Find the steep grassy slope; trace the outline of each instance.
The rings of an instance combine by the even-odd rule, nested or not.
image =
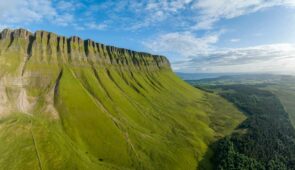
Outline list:
[[[66,38],[42,31],[33,34],[25,30],[5,30],[1,33],[0,48],[0,150],[1,154],[0,165],[4,169],[167,169],[197,169],[199,160],[211,164],[203,157],[210,143],[230,132],[243,120],[244,116],[233,106],[217,95],[207,93],[189,86],[171,72],[168,60],[164,57],[130,51],[95,43],[89,40],[83,41],[77,37]]]

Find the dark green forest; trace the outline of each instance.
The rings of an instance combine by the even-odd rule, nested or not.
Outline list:
[[[216,85],[212,86],[199,86],[197,88],[206,89],[206,91],[217,92],[226,99],[236,105],[248,117],[243,123],[239,125],[233,134],[220,140],[213,144],[214,154],[212,162],[217,170],[257,170],[276,170],[295,169],[295,131],[289,119],[288,113],[285,110],[279,99],[272,93],[268,91],[259,89],[258,86],[252,85]]]

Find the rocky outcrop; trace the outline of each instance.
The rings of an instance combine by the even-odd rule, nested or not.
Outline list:
[[[28,58],[29,57],[36,55],[38,61],[49,61],[52,63],[56,62],[60,64],[64,63],[68,63],[76,65],[90,64],[100,65],[106,67],[111,65],[116,66],[124,67],[126,66],[138,69],[157,69],[170,68],[169,61],[164,56],[152,55],[147,53],[131,51],[131,50],[109,46],[103,44],[97,43],[91,40],[82,40],[81,38],[74,36],[69,38],[62,36],[49,32],[43,31],[39,31],[32,33],[24,29],[15,29],[17,30],[4,29],[0,35],[0,43],[5,45],[1,45],[2,51],[13,47],[15,42],[22,42],[21,44],[22,48],[26,49]],[[10,42],[5,44],[4,42]]]

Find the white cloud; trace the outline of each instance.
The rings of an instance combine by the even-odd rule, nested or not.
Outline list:
[[[295,74],[295,44],[276,44],[264,45],[242,48],[231,48],[227,49],[221,48],[217,48],[216,45],[222,32],[218,33],[201,36],[197,36],[191,32],[174,32],[157,36],[157,37],[144,42],[145,47],[156,53],[168,54],[172,54],[174,59],[172,66],[175,71],[190,72],[271,72]],[[232,42],[239,42],[241,39],[236,38],[229,40]]]
[[[17,0],[10,0],[8,1],[0,1],[0,19],[2,22],[9,23],[33,22],[37,22],[42,20],[45,18],[50,18],[56,16],[57,14],[56,10],[53,7],[51,1],[45,0],[21,0],[23,1]]]
[[[90,6],[88,11],[86,12],[88,16],[97,12],[105,11],[103,13],[107,15],[109,21],[113,21],[113,24],[120,29],[125,29],[138,30],[143,28],[156,27],[164,23],[172,27],[182,31],[192,31],[196,30],[209,29],[213,28],[214,24],[215,23],[222,19],[230,19],[276,6],[295,7],[295,3],[294,0],[145,0],[147,1],[139,0],[127,0],[123,1],[116,0],[112,1],[108,1]]]
[[[218,49],[202,55],[198,54],[188,60],[179,61],[172,63],[174,69],[182,71],[193,72],[199,71],[208,72],[270,72],[291,73],[295,73],[295,44],[272,44],[270,45],[264,45],[244,48],[228,49]]]
[[[206,53],[213,50],[213,44],[214,44],[218,41],[220,32],[218,33],[207,35],[200,37],[195,36],[193,33],[189,32],[176,32],[172,33],[169,33],[157,36],[158,37],[144,42],[144,46],[151,50],[151,51],[159,53],[174,53],[178,55],[179,57],[183,58],[183,57],[187,58],[188,57]]]
[[[61,26],[67,26],[74,23],[74,16],[72,14],[66,13],[64,14],[59,16],[54,19],[53,22],[54,23]]]
[[[156,27],[162,23],[167,24],[172,28],[179,31],[189,31],[203,29],[209,29],[213,27],[216,22],[222,19],[228,19],[233,18],[253,12],[259,11],[269,7],[278,6],[295,7],[295,0],[145,0],[126,0],[122,1],[118,0],[111,1],[111,0],[101,3],[88,2],[87,6],[75,0],[12,0],[6,1],[2,0],[0,3],[0,24],[19,24],[46,21],[65,26],[89,23],[90,24],[100,17],[112,24],[112,28],[116,28],[122,30],[128,29],[137,30],[144,28]],[[85,17],[83,21],[77,17],[77,10],[79,10],[79,16],[83,12]]]
[[[236,38],[232,38],[234,39],[230,39],[230,42],[234,43],[239,42],[240,42],[240,39]]]
[[[197,18],[196,25],[192,27],[194,28],[192,29],[211,29],[214,23],[220,20],[221,19],[229,19],[241,16],[247,14],[255,12],[271,7],[278,6],[295,7],[295,1],[293,0],[198,0],[200,1],[195,1],[195,2],[192,8],[199,11],[199,15],[201,15]]]
[[[181,11],[188,9],[190,5],[194,0],[145,0],[147,1],[139,0],[126,0],[124,1],[109,1],[96,5],[90,7],[90,11],[87,12],[87,16],[88,15],[104,10],[105,13],[108,14],[109,20],[114,21],[117,27],[123,28],[131,30],[136,30],[153,26],[165,21],[170,18],[180,14]]]
[[[98,24],[94,22],[89,22],[91,23],[86,24],[86,27],[90,29],[99,30],[103,30],[107,28],[107,24],[106,23],[102,23]]]
[[[5,25],[18,25],[25,26],[23,25],[39,22],[50,22],[62,26],[68,26],[74,24],[75,20],[74,13],[79,7],[82,7],[82,4],[69,1],[62,1],[40,0],[11,0],[7,1],[0,1],[0,24]]]
[[[63,1],[58,1],[56,7],[58,9],[62,11],[75,11],[75,10],[80,8],[84,6],[83,4],[76,2],[71,1],[67,1],[61,0]]]

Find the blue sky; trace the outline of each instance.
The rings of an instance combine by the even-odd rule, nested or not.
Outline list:
[[[107,1],[91,0],[11,0],[8,2],[0,1],[0,30],[7,27],[14,28],[26,28],[32,31],[45,30],[68,36],[77,35],[85,39],[89,38],[105,44],[158,54],[166,55],[171,62],[174,70],[182,72],[256,72],[295,73],[295,0],[144,0],[112,0]]]

